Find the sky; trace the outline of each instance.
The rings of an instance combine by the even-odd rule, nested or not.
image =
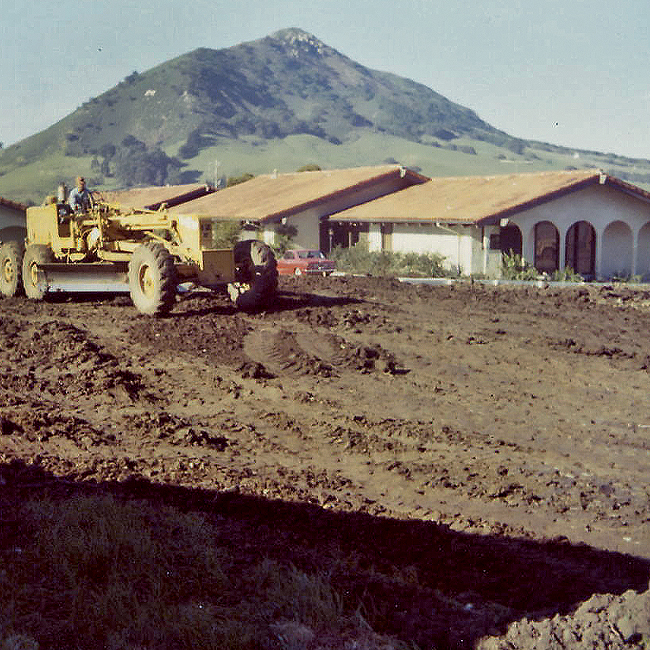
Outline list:
[[[0,142],[7,146],[44,129],[71,113],[85,102],[111,88],[134,71],[143,72],[170,59],[200,47],[219,49],[262,38],[286,27],[299,27],[363,66],[413,79],[475,112],[484,120],[513,136],[582,149],[650,159],[650,39],[647,34],[650,17],[649,0],[446,0],[173,0],[86,0],[41,0],[25,9],[25,0],[0,0]]]

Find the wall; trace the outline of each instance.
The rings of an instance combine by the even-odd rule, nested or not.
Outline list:
[[[443,264],[448,270],[459,271],[465,275],[478,274],[496,277],[500,271],[501,252],[489,250],[489,236],[493,231],[498,232],[498,227],[484,228],[472,226],[435,224],[395,223],[393,227],[392,240],[392,251],[404,253],[412,252],[420,254],[429,253],[439,254],[445,258]],[[370,224],[369,237],[369,251],[382,251],[382,241],[379,223]]]
[[[319,248],[330,250],[328,246],[321,247],[320,232],[320,224],[322,220],[346,209],[397,191],[413,183],[406,177],[401,177],[398,172],[383,181],[364,187],[344,191],[329,199],[293,215],[287,218],[287,223],[296,226],[299,231],[293,242],[294,247],[321,249]],[[274,225],[270,223],[264,226],[264,236],[266,243],[274,243],[275,239]]]
[[[287,218],[285,224],[294,226],[298,230],[297,234],[292,241],[293,246],[299,248],[308,248],[318,249],[320,246],[319,237],[320,217],[319,210],[315,208],[311,208]],[[263,234],[263,239],[267,244],[272,245],[276,243],[276,237],[275,228],[276,224],[269,223],[264,225]]]

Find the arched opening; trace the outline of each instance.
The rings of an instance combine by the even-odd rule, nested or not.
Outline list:
[[[648,281],[650,278],[650,222],[647,222],[640,230],[638,235],[637,258],[637,264],[636,273],[640,275],[644,281]]]
[[[601,273],[604,278],[629,278],[632,274],[632,260],[633,238],[632,232],[629,226],[625,223],[621,221],[615,221],[608,225],[603,232],[602,245],[602,252]]]
[[[551,222],[545,221],[536,224],[534,230],[534,244],[535,248],[534,265],[537,270],[541,272],[552,273],[559,269],[559,234],[557,229]]]
[[[591,224],[586,221],[578,221],[570,227],[567,233],[565,247],[565,265],[582,276],[586,279],[593,279],[595,275],[595,263],[596,235],[595,230]]]
[[[500,249],[503,254],[506,255],[513,253],[518,255],[522,255],[522,233],[518,226],[514,224],[510,224],[500,228],[499,235]]]

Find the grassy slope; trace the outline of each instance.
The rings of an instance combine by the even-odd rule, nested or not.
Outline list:
[[[388,161],[396,161],[410,168],[420,169],[426,176],[455,176],[518,173],[564,169],[569,166],[602,168],[609,173],[632,171],[650,174],[650,161],[626,162],[619,158],[614,165],[611,158],[604,154],[582,152],[577,159],[571,152],[551,151],[529,148],[521,155],[485,142],[463,138],[453,141],[458,146],[467,145],[475,148],[477,155],[416,143],[391,135],[363,131],[356,140],[338,146],[312,135],[293,135],[285,138],[266,141],[253,136],[234,140],[224,139],[222,145],[204,148],[197,157],[186,161],[186,170],[196,170],[200,181],[214,182],[215,161],[219,161],[218,176],[237,176],[247,172],[255,174],[269,173],[276,169],[279,173],[291,172],[308,163],[317,164],[326,169],[383,164]],[[76,174],[84,174],[89,178],[94,189],[113,189],[117,185],[108,183],[101,184],[94,181],[90,166],[91,156],[76,158],[53,152],[36,162],[19,167],[0,176],[0,197],[27,203],[41,203],[46,196],[54,193],[59,182],[64,181],[71,185]],[[166,154],[176,155],[182,141],[166,147]]]
[[[418,168],[427,176],[458,176],[500,174],[560,170],[571,166],[579,168],[590,167],[602,168],[609,173],[633,169],[641,173],[650,173],[650,161],[643,161],[635,166],[611,164],[605,155],[582,153],[576,159],[572,152],[557,152],[529,148],[521,155],[485,142],[463,138],[453,141],[458,146],[468,145],[475,148],[477,155],[416,143],[389,135],[366,132],[354,141],[341,145],[335,145],[310,135],[297,135],[268,142],[249,140],[224,141],[223,146],[206,148],[196,158],[186,161],[189,169],[200,170],[205,180],[213,181],[215,160],[219,162],[219,175],[236,176],[248,171],[254,174],[269,173],[276,169],[281,173],[294,171],[305,164],[313,163],[325,168],[341,168],[368,165],[376,165],[395,160],[410,168]],[[172,147],[166,153],[174,156],[177,150]]]

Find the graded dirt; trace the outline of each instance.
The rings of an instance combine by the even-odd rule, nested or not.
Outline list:
[[[441,286],[413,285],[375,278],[334,277],[282,279],[276,304],[264,313],[238,313],[226,299],[202,292],[182,294],[169,317],[158,320],[139,316],[126,296],[65,297],[37,303],[21,299],[3,299],[0,328],[0,504],[48,491],[107,491],[196,510],[222,519],[226,532],[250,557],[267,555],[305,569],[316,568],[337,549],[369,567],[364,573],[339,571],[332,579],[345,598],[371,601],[382,634],[427,648],[650,648],[650,486],[650,291],[614,285],[563,287],[501,286],[467,282]],[[394,583],[373,580],[373,567],[394,570]]]

